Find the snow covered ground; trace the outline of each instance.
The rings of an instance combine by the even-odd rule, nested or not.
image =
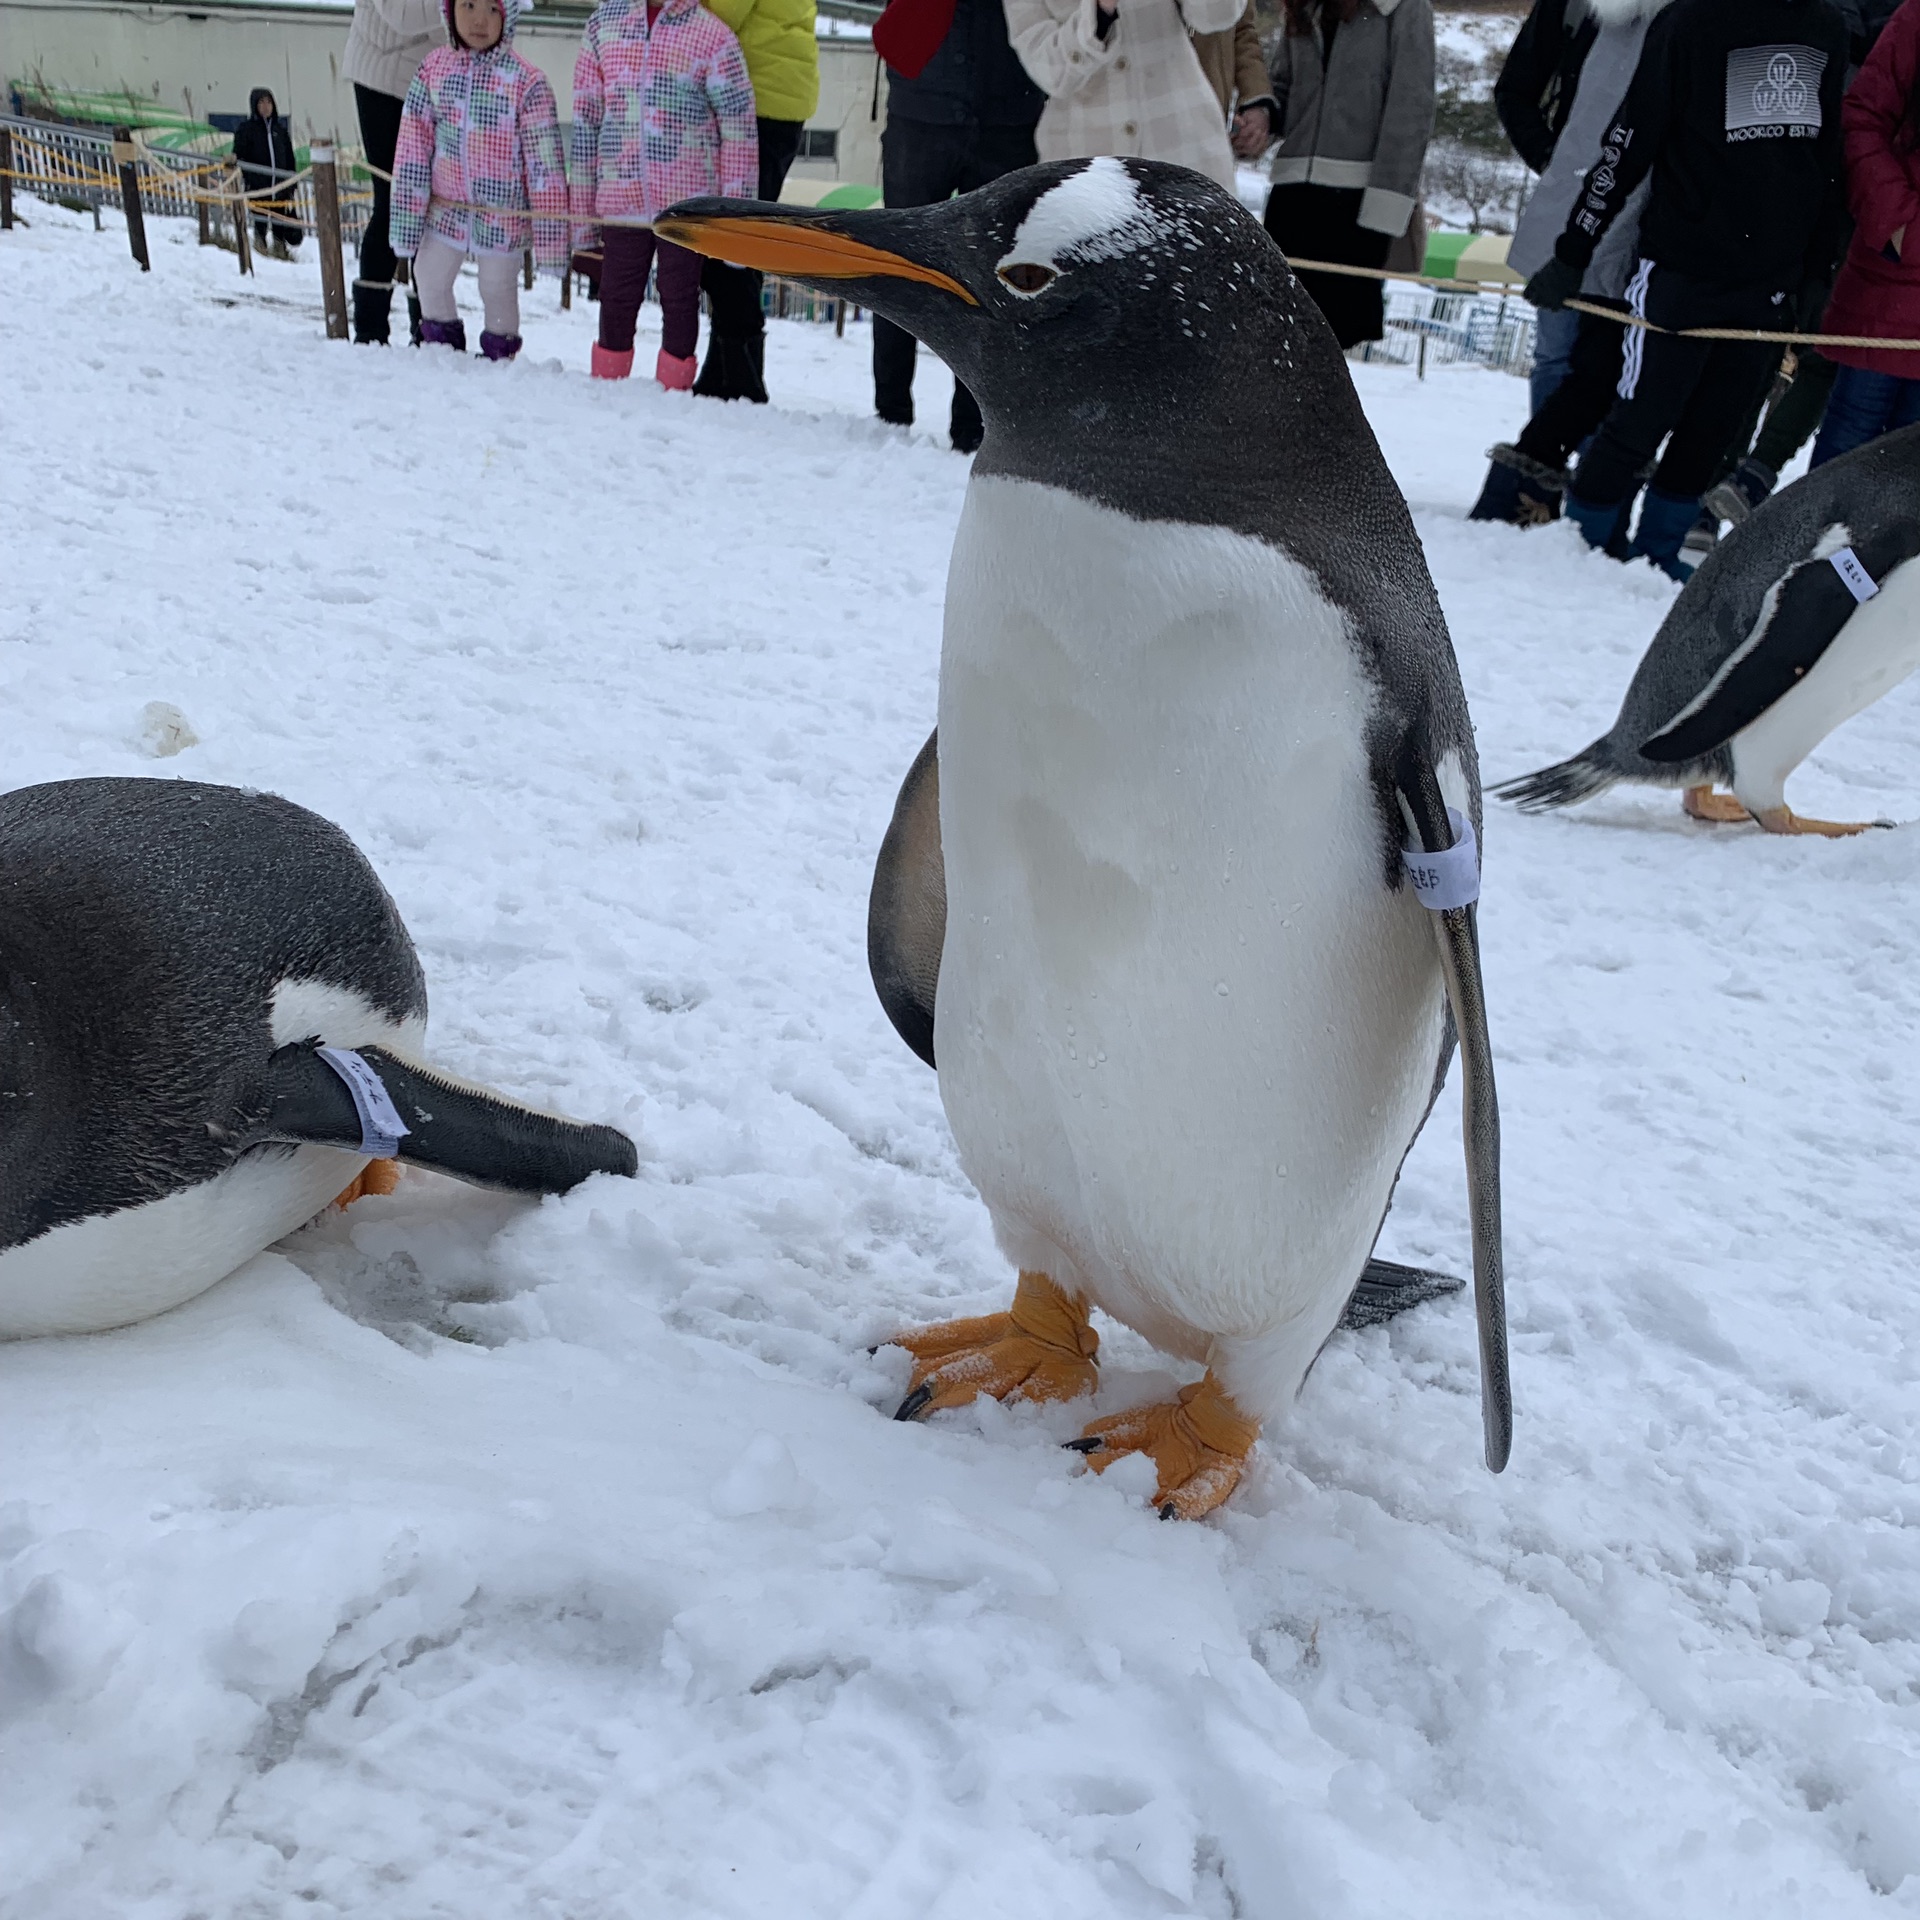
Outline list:
[[[591,314],[534,294],[518,366],[325,343],[313,267],[264,263],[257,282],[160,221],[151,276],[132,271],[121,234],[28,202],[33,228],[0,238],[0,739],[7,785],[109,772],[268,785],[345,824],[378,866],[420,942],[447,1065],[636,1135],[642,1177],[520,1206],[423,1176],[308,1229],[187,1308],[131,1331],[0,1348],[0,1905],[5,1920],[514,1920],[1518,1916],[1773,1920],[1920,1912],[1920,1229],[1915,1226],[1917,829],[1828,844],[1688,825],[1671,798],[1626,792],[1559,818],[1489,811],[1483,929],[1503,1098],[1518,1447],[1504,1479],[1482,1470],[1471,1308],[1458,1298],[1332,1345],[1231,1507],[1207,1525],[1168,1525],[1058,1447],[1088,1411],[980,1409],[907,1428],[886,1419],[906,1373],[890,1329],[1002,1302],[1011,1283],[955,1162],[933,1080],[886,1027],[863,965],[865,888],[897,780],[931,723],[943,570],[967,467],[930,432],[891,434],[866,419],[865,330],[774,326],[768,410],[588,384]],[[1371,367],[1360,389],[1414,508],[1453,625],[1490,778],[1561,756],[1602,730],[1673,589],[1580,550],[1573,535],[1466,525],[1484,446],[1519,423],[1521,382]],[[1806,812],[1920,816],[1920,691],[1910,686],[1837,736],[1792,792]],[[1384,1250],[1466,1270],[1458,1113],[1448,1097],[1407,1170]],[[1166,1363],[1110,1327],[1103,1409],[1164,1388]],[[200,743],[170,761],[147,757],[148,702],[177,704]],[[945,379],[922,371],[923,416],[944,422]]]

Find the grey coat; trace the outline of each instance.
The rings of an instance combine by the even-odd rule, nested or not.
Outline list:
[[[1581,70],[1574,99],[1551,160],[1528,199],[1509,248],[1508,265],[1527,278],[1547,262],[1582,190],[1587,172],[1597,159],[1604,137],[1636,71],[1647,27],[1669,0],[1584,0],[1586,9],[1598,19],[1601,28]],[[1651,180],[1641,182],[1601,242],[1580,288],[1583,295],[1621,298],[1636,262],[1638,228]]]
[[[1270,171],[1275,186],[1309,184],[1364,191],[1357,224],[1395,238],[1406,232],[1417,198],[1424,159],[1434,122],[1434,27],[1431,0],[1362,0],[1354,19],[1337,27],[1329,69],[1318,34],[1283,34],[1271,67],[1280,143]]]

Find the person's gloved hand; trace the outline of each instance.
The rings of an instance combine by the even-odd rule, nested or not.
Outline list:
[[[1524,287],[1524,299],[1544,311],[1560,311],[1569,300],[1578,294],[1585,270],[1564,261],[1556,254],[1534,273]]]

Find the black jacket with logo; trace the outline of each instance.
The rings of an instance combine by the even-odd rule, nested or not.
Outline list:
[[[1638,68],[1555,250],[1561,259],[1585,269],[1600,237],[1650,169],[1653,183],[1639,231],[1639,252],[1656,263],[1718,286],[1790,291],[1831,270],[1845,227],[1840,104],[1849,65],[1848,28],[1831,0],[1675,0],[1648,29]]]

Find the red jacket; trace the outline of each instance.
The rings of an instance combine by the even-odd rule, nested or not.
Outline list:
[[[1857,227],[1822,325],[1823,332],[1920,340],[1920,153],[1903,127],[1909,103],[1920,83],[1920,0],[1905,0],[1877,41],[1843,102],[1848,199]],[[1821,350],[1836,362],[1910,379],[1920,379],[1920,352],[1830,347]],[[1889,251],[1893,235],[1904,228],[1899,253]]]

